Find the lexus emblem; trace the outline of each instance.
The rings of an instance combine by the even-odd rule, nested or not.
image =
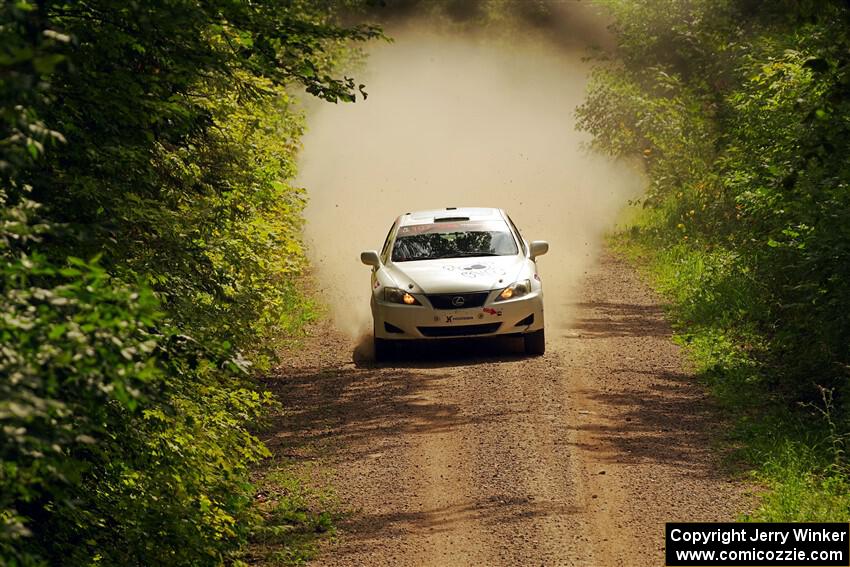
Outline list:
[[[465,298],[462,296],[456,296],[452,298],[451,302],[453,306],[458,307],[462,307],[465,303]]]

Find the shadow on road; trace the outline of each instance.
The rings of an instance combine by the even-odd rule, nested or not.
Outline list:
[[[431,536],[443,533],[452,533],[458,525],[463,525],[472,519],[479,520],[484,526],[509,526],[540,518],[573,514],[580,512],[579,506],[562,502],[523,498],[507,494],[499,494],[483,500],[418,511],[410,511],[379,513],[364,513],[352,518],[346,527],[358,536],[350,545],[336,549],[336,553],[343,557],[346,553],[346,547],[350,547],[349,552],[360,553],[365,549],[385,543],[387,539],[401,536],[410,531]]]
[[[387,359],[379,363],[374,360],[371,341],[367,339],[356,346],[352,357],[357,366],[363,368],[438,368],[442,366],[455,367],[491,363],[495,361],[511,361],[526,358],[523,339],[519,337],[490,337],[484,338],[450,339],[414,341],[398,341]]]
[[[723,476],[718,467],[711,466],[718,448],[711,443],[720,422],[717,411],[693,376],[678,370],[681,363],[677,348],[667,339],[672,333],[660,306],[605,302],[592,302],[577,305],[584,316],[577,319],[574,325],[580,339],[605,340],[611,342],[610,352],[620,351],[624,355],[604,361],[597,361],[601,368],[598,379],[588,380],[582,395],[596,404],[604,419],[590,419],[578,428],[589,434],[580,446],[596,453],[603,462],[626,464],[661,464],[673,467],[680,473],[705,479]]]
[[[360,453],[362,458],[378,450],[377,439],[388,440],[403,433],[437,432],[455,427],[461,418],[457,407],[452,404],[431,402],[426,398],[432,383],[443,378],[441,374],[389,368],[376,372],[374,368],[358,368],[350,366],[295,374],[267,384],[287,408],[272,426],[277,436],[268,444],[275,450],[286,447],[291,452],[305,446],[323,453],[332,450]]]
[[[580,317],[574,322],[573,327],[580,332],[580,338],[643,337],[665,337],[670,336],[670,327],[664,319],[664,312],[661,306],[606,302],[577,303],[575,306],[582,311],[593,311],[593,317]]]
[[[302,457],[306,448],[312,451],[345,453],[347,459],[369,458],[395,447],[404,434],[439,434],[465,425],[507,419],[518,414],[517,408],[506,408],[502,411],[474,415],[453,403],[445,402],[445,396],[435,394],[450,375],[452,368],[491,365],[525,358],[521,339],[498,338],[483,340],[449,340],[436,343],[410,343],[390,361],[379,363],[369,361],[298,367],[276,378],[272,377],[264,384],[284,405],[284,412],[276,417],[268,429],[274,436],[265,440],[273,452]]]
[[[617,420],[611,424],[597,423],[583,427],[594,438],[587,450],[599,450],[599,444],[611,446],[605,460],[624,464],[659,463],[673,466],[681,473],[705,478],[719,476],[719,470],[705,465],[714,461],[717,447],[712,445],[710,433],[717,422],[717,411],[696,392],[692,377],[672,372],[653,373],[653,384],[638,390],[626,390],[615,392],[596,391],[586,393],[590,399],[604,405]],[[622,369],[623,374],[634,375],[633,369]]]

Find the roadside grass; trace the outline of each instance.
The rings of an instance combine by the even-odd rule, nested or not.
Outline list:
[[[263,348],[276,353],[297,351],[306,337],[306,331],[313,323],[326,317],[327,308],[319,300],[314,292],[315,284],[312,274],[308,272],[297,277],[291,282],[281,283],[287,288],[287,292],[284,296],[284,306],[280,311],[280,319],[269,325],[270,330],[263,338]],[[258,371],[265,373],[271,371],[276,357],[265,357],[265,364],[259,366]]]
[[[328,472],[322,464],[321,457],[308,447],[299,447],[300,457],[278,455],[272,448],[272,456],[254,468],[251,481],[255,490],[254,512],[256,521],[247,546],[235,564],[275,567],[303,565],[316,557],[322,542],[335,537],[337,521],[343,516],[340,505],[328,479]],[[284,316],[275,327],[275,335],[267,337],[270,347],[279,353],[296,353],[304,348],[310,325],[328,316],[327,307],[317,298],[315,281],[311,273],[307,272],[298,278],[287,297]],[[287,400],[280,398],[273,412],[286,411]],[[267,422],[257,426],[261,432],[268,426]]]
[[[735,259],[729,251],[705,246],[682,239],[676,242],[662,229],[650,210],[631,215],[627,227],[609,237],[609,247],[639,268],[650,283],[668,302],[667,312],[674,329],[674,340],[683,346],[700,380],[706,385],[729,422],[724,442],[729,470],[747,470],[747,476],[760,487],[757,508],[740,516],[740,521],[846,521],[850,515],[850,486],[845,448],[848,440],[835,425],[831,391],[821,391],[822,400],[793,406],[784,401],[769,362],[770,341],[748,322],[758,318],[749,316],[764,308],[760,303],[759,284],[733,267]]]
[[[321,465],[313,462],[300,463],[284,457],[272,461],[258,473],[254,481],[257,491],[255,510],[261,519],[251,536],[251,544],[243,560],[253,565],[282,566],[304,565],[317,555],[322,542],[334,538],[336,531],[335,524],[342,516],[338,499],[324,478],[325,472]]]

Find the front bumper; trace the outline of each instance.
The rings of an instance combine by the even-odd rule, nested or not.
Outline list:
[[[493,290],[483,306],[463,309],[435,309],[424,296],[416,295],[422,306],[411,306],[377,301],[373,296],[371,304],[374,323],[374,337],[381,339],[400,340],[492,336],[528,333],[542,329],[544,325],[542,293],[536,292],[513,300],[493,302],[500,290]]]

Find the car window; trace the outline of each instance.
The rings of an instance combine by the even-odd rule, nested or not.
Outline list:
[[[527,255],[527,250],[525,242],[520,232],[511,218],[508,215],[508,221],[516,234],[521,246],[524,255]]]
[[[381,253],[381,257],[386,260],[393,230],[395,229],[395,222],[393,224],[388,232],[383,245]]]
[[[518,251],[515,240],[507,224],[503,220],[497,221],[455,221],[403,226],[398,229],[392,251],[392,262],[398,262],[451,258],[486,256],[516,255]]]

